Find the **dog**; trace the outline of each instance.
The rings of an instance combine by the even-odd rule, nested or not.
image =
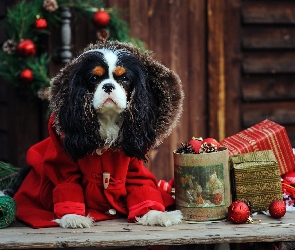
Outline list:
[[[105,41],[90,45],[76,58],[62,69],[51,81],[49,104],[52,113],[48,122],[49,137],[30,148],[27,154],[27,164],[33,167],[14,197],[18,207],[17,218],[35,228],[57,226],[68,228],[78,228],[91,227],[94,221],[98,221],[126,216],[129,222],[135,222],[145,225],[155,225],[168,226],[180,223],[183,215],[177,210],[168,211],[165,209],[174,205],[174,198],[156,185],[158,181],[154,175],[143,166],[148,159],[148,151],[157,146],[168,136],[177,123],[182,112],[182,104],[184,96],[180,80],[177,74],[154,59],[151,52],[142,50],[130,44],[114,41]]]

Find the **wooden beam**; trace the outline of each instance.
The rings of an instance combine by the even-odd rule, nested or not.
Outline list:
[[[265,119],[271,120],[279,124],[285,125],[288,124],[290,125],[295,123],[295,117],[294,102],[272,102],[266,103],[260,102],[262,103],[248,103],[243,105],[243,123],[244,127],[249,127],[254,125],[260,122]]]
[[[208,0],[207,4],[208,24],[208,68],[209,102],[208,106],[209,110],[209,135],[219,140],[225,137],[225,74],[224,41],[224,15],[225,5],[224,1]]]
[[[244,58],[242,67],[245,74],[266,74],[289,73],[295,73],[295,52],[293,51],[281,52],[283,51],[272,51],[271,53],[268,51],[260,51],[258,52],[254,51],[244,52]]]
[[[263,101],[272,101],[276,100],[277,101],[281,100],[283,101],[290,100],[295,100],[295,91],[289,91],[295,89],[295,78],[294,74],[272,75],[274,74],[264,75],[259,75],[247,75],[242,78],[241,89],[244,101],[247,102],[256,101],[254,102]]]
[[[286,26],[285,27],[277,26],[256,26],[250,25],[243,28],[242,35],[242,45],[243,49],[295,49],[295,32],[294,27]]]
[[[295,5],[295,1],[242,1],[242,6],[241,10],[242,16],[242,22],[249,24],[260,24],[264,23],[271,24],[295,24],[295,11],[294,13]]]

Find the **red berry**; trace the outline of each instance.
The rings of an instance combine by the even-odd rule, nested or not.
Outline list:
[[[196,153],[198,154],[199,153],[199,149],[200,149],[202,144],[202,140],[197,138],[198,139],[194,139],[193,137],[193,139],[189,141],[189,143],[192,147],[195,152]]]
[[[35,27],[36,29],[40,29],[41,30],[46,28],[47,27],[47,23],[46,19],[42,18],[38,18],[40,19],[36,19],[35,22]]]
[[[19,75],[20,80],[25,83],[28,83],[32,81],[34,77],[33,73],[31,69],[25,69],[21,71]]]

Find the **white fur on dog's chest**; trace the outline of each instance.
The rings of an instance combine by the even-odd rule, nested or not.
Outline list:
[[[102,114],[98,114],[99,121],[100,125],[100,136],[105,140],[105,144],[110,144],[110,145],[116,141],[120,128],[121,123],[120,119],[120,115],[111,110],[109,110]],[[110,113],[112,114],[107,114]]]

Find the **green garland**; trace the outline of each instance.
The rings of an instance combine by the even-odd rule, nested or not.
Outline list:
[[[58,26],[61,22],[61,7],[68,7],[78,15],[82,15],[91,19],[95,11],[105,8],[102,0],[90,0],[86,1],[82,0],[22,0],[8,10],[6,21],[6,30],[9,38],[3,46],[3,50],[0,53],[0,75],[17,89],[19,93],[32,97],[37,96],[39,91],[49,86],[50,78],[48,75],[48,69],[50,58],[44,50],[47,49],[41,46],[44,42],[44,34],[48,35],[50,28]],[[109,9],[105,9],[111,17],[110,21],[106,28],[110,34],[109,40],[116,40],[134,43],[143,48],[143,46],[140,40],[129,36],[129,28],[126,22],[119,18],[119,10]],[[24,39],[31,39],[35,45],[37,53],[33,56],[23,56],[18,52],[17,45]],[[20,77],[20,73],[25,69],[30,69],[33,74],[33,79],[28,83],[24,82]],[[38,17],[44,18],[47,22],[47,29],[38,29],[34,28],[34,23]],[[55,2],[57,8],[53,10],[44,7],[44,2]]]
[[[18,172],[20,169],[8,163],[7,163],[0,161],[0,191],[6,188],[8,188],[12,186],[16,180]]]

